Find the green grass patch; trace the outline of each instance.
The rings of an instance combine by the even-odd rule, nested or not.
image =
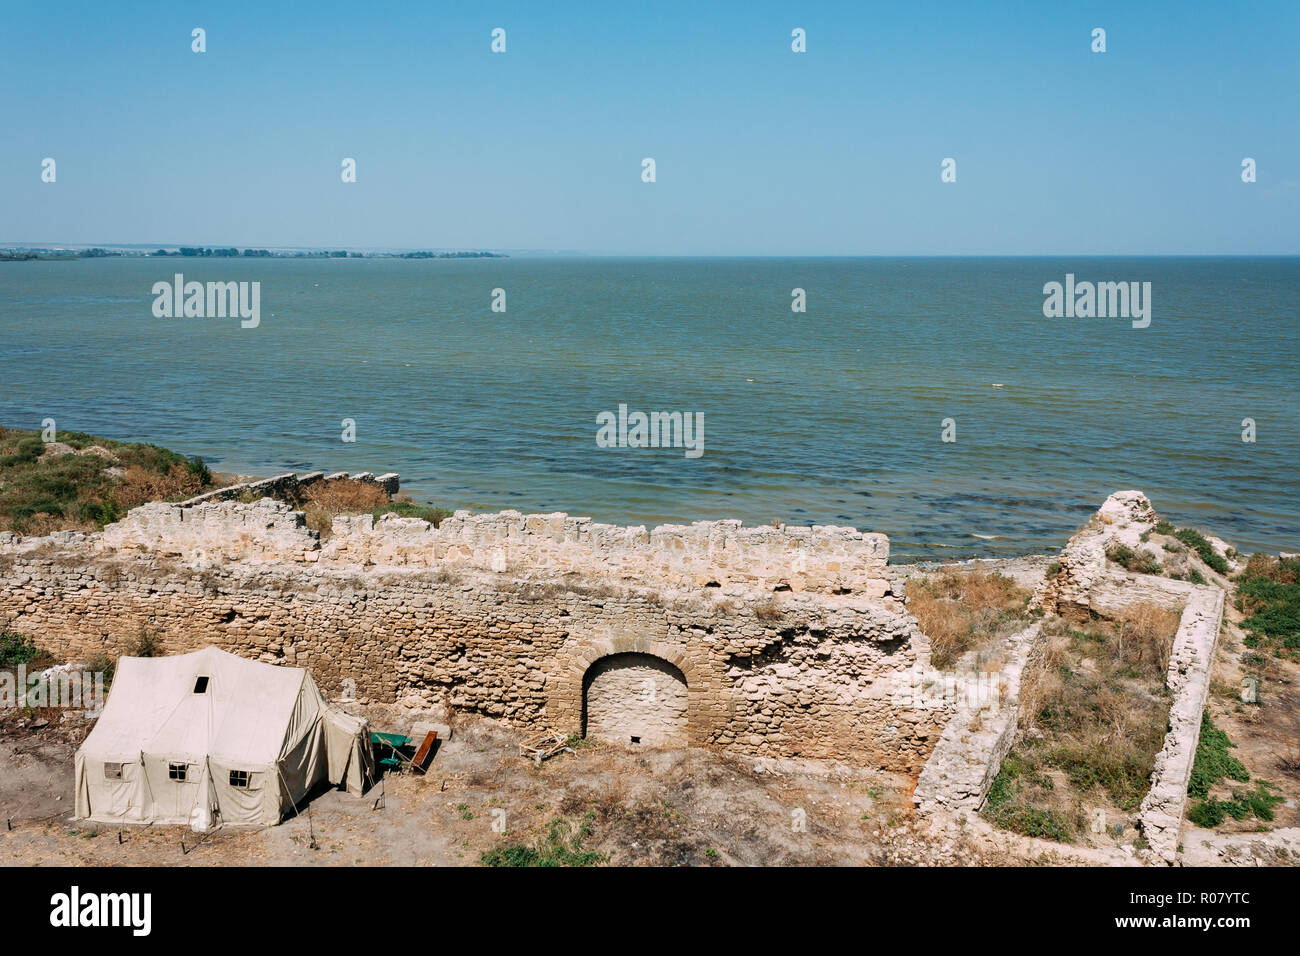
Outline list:
[[[1270,556],[1257,554],[1248,561],[1245,571],[1236,578],[1236,602],[1238,609],[1247,615],[1240,626],[1248,633],[1244,643],[1254,650],[1272,650],[1274,654],[1293,659],[1300,658],[1300,559],[1277,559]]]
[[[1188,528],[1180,528],[1173,533],[1173,537],[1194,550],[1205,564],[1218,573],[1225,575],[1229,573],[1230,567],[1227,561],[1217,553],[1207,539],[1198,531]]]
[[[1252,815],[1263,821],[1272,821],[1274,817],[1273,807],[1286,801],[1284,797],[1274,792],[1273,785],[1265,781],[1258,781],[1254,790],[1233,791],[1231,800],[1204,799],[1194,804],[1188,813],[1189,820],[1202,828],[1212,829],[1218,826],[1228,817],[1241,821]]]
[[[551,821],[546,836],[531,845],[516,843],[484,852],[480,856],[481,865],[496,867],[590,867],[606,862],[607,858],[604,854],[582,849],[583,842],[591,833],[595,814],[590,810],[576,826],[566,818],[558,817]]]
[[[1053,788],[1051,779],[1043,775],[1032,765],[1013,753],[1007,757],[992,784],[981,814],[985,819],[1004,829],[1024,835],[1068,843],[1075,839],[1075,827],[1065,815],[1054,810],[1036,807],[1021,797],[1026,790]]]
[[[394,514],[400,517],[409,518],[413,517],[430,522],[434,527],[438,527],[443,519],[451,516],[453,512],[449,509],[405,501],[395,501],[390,504],[373,509],[369,513],[377,519],[384,514]]]
[[[1250,776],[1244,765],[1228,752],[1236,747],[1230,742],[1227,733],[1217,728],[1207,713],[1203,712],[1200,735],[1188,786],[1188,794],[1194,798],[1207,798],[1212,786],[1224,778],[1242,782],[1249,782]]]
[[[5,630],[0,632],[0,668],[8,669],[27,664],[34,660],[40,655],[40,651],[28,637],[15,632]]]

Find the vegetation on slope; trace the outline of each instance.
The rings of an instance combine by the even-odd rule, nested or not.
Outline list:
[[[1300,558],[1281,559],[1264,554],[1255,554],[1249,560],[1243,572],[1236,580],[1236,602],[1238,610],[1247,615],[1240,625],[1248,634],[1244,644],[1253,649],[1272,651],[1275,655],[1292,660],[1300,660]]]
[[[38,535],[60,530],[96,530],[124,515],[127,510],[145,502],[159,500],[182,500],[209,489],[213,483],[211,472],[201,460],[184,456],[152,444],[113,441],[78,432],[59,432],[58,441],[46,445],[38,432],[0,428],[0,529]]]

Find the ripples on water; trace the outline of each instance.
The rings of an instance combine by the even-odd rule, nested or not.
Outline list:
[[[749,523],[843,524],[890,533],[896,558],[1009,554],[1057,547],[1113,489],[1140,488],[1173,520],[1203,525],[1247,550],[1300,548],[1296,381],[1300,372],[1299,259],[851,259],[169,260],[0,263],[1,422],[34,429],[47,416],[67,428],[165,444],[230,471],[395,470],[415,496],[452,507],[565,511],[623,524],[738,517]],[[178,271],[188,280],[261,281],[262,325],[245,331],[235,319],[154,319],[150,286]],[[1153,282],[1152,327],[1136,331],[1123,319],[1044,319],[1042,285],[1070,272],[1081,280]],[[614,450],[595,447],[597,412],[630,409],[704,412],[706,453],[691,461],[678,449]],[[491,289],[507,289],[508,312],[490,312]],[[342,418],[356,419],[358,443],[340,442]],[[807,290],[808,313],[789,311],[794,287]],[[1246,416],[1259,423],[1256,445],[1239,440]],[[958,442],[940,442],[941,421],[956,420]]]

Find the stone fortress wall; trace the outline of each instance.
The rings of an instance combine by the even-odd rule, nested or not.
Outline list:
[[[143,628],[160,635],[169,654],[213,644],[247,657],[308,667],[331,696],[353,686],[359,699],[426,707],[443,705],[504,719],[521,727],[583,733],[589,716],[603,733],[729,748],[752,755],[836,758],[902,771],[919,772],[951,710],[943,703],[919,703],[913,684],[929,665],[928,644],[886,574],[888,539],[849,528],[743,527],[737,520],[630,529],[568,516],[457,513],[437,526],[412,518],[339,517],[324,541],[288,503],[257,494],[294,498],[301,485],[325,476],[283,476],[176,504],[146,504],[98,534],[59,533],[42,539],[0,535],[0,625],[21,631],[68,658],[120,653]],[[358,476],[395,491],[397,476]]]

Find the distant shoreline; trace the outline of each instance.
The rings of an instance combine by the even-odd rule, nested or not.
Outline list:
[[[308,259],[463,259],[508,258],[506,254],[483,251],[436,252],[423,250],[400,252],[366,252],[350,250],[277,250],[261,248],[213,247],[160,247],[154,250],[107,247],[95,247],[74,249],[39,247],[0,247],[0,261],[68,261],[82,259],[117,258],[249,259],[253,258]]]

